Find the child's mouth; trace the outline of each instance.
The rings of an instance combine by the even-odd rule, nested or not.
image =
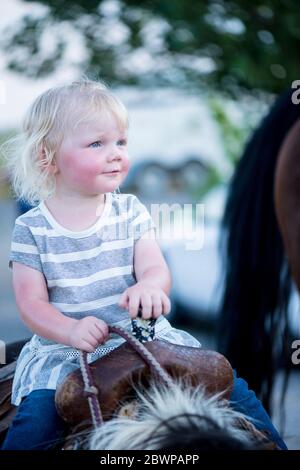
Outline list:
[[[119,171],[113,171],[111,172],[106,172],[103,174],[110,175],[115,175],[119,173]]]

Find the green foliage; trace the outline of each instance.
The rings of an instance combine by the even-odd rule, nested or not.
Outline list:
[[[234,96],[241,93],[248,93],[260,90],[277,94],[287,87],[300,76],[298,53],[300,46],[300,10],[298,0],[227,0],[142,0],[105,1],[101,0],[39,0],[45,9],[39,17],[26,16],[21,23],[6,33],[1,45],[7,56],[7,66],[11,69],[30,77],[41,77],[50,74],[66,60],[66,52],[72,41],[66,32],[70,28],[82,38],[86,53],[77,64],[79,70],[89,75],[100,77],[112,84],[131,84],[145,86],[175,86],[197,90],[201,87],[216,89]],[[45,32],[52,36],[53,42],[49,48],[45,47]]]
[[[3,168],[5,163],[4,161],[4,157],[2,149],[3,144],[9,139],[16,135],[16,131],[14,130],[7,130],[5,131],[0,131],[0,168]]]
[[[225,182],[223,177],[217,169],[213,167],[208,167],[206,177],[204,183],[200,185],[196,188],[193,188],[190,192],[190,193],[193,197],[195,201],[200,201],[212,190]]]
[[[257,110],[255,106],[251,110],[248,106],[240,104],[240,109],[237,109],[237,104],[229,100],[225,100],[220,94],[208,94],[206,101],[211,113],[213,119],[217,126],[224,154],[228,164],[229,171],[226,172],[226,178],[223,173],[217,168],[213,166],[207,167],[207,173],[204,183],[194,190],[193,195],[197,200],[201,199],[212,190],[220,185],[226,184],[234,171],[235,166],[242,154],[245,143],[249,136],[256,126],[261,117],[263,109]]]
[[[1,148],[4,142],[5,142],[15,134],[15,131],[7,131],[3,132],[4,131],[0,132],[0,199],[5,199],[11,196],[11,190],[8,175],[5,166],[4,156]]]
[[[208,100],[208,104],[213,117],[218,126],[224,150],[225,155],[232,168],[234,166],[240,156],[246,139],[249,134],[251,127],[249,121],[246,123],[244,119],[237,122],[233,121],[225,107],[223,102],[219,99],[214,97]]]

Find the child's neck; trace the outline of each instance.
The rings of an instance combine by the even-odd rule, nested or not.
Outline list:
[[[103,211],[105,202],[105,195],[101,194],[93,197],[83,197],[77,194],[57,194],[44,202],[51,213],[58,223],[69,230],[78,231],[84,230],[92,226],[101,215]]]

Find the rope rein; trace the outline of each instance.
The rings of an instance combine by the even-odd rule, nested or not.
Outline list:
[[[135,326],[137,325],[133,322],[133,331],[139,330],[137,337],[131,334],[121,327],[113,326],[109,326],[109,333],[117,334],[125,339],[132,348],[136,351],[149,367],[155,377],[165,384],[167,387],[171,387],[174,383],[170,376],[162,367],[152,354],[146,348],[141,341],[143,336],[148,341],[152,338],[154,334],[149,334],[149,330],[153,325],[150,321],[143,321],[144,325]],[[92,420],[94,428],[97,428],[103,424],[103,419],[98,398],[98,390],[94,382],[90,367],[88,363],[87,352],[79,351],[80,367],[84,384],[84,393],[88,400]],[[146,330],[148,335],[142,335],[140,330]],[[136,338],[140,336],[140,340]]]
[[[84,384],[84,393],[87,398],[89,405],[92,420],[94,428],[98,427],[103,424],[103,420],[99,402],[97,398],[98,390],[94,384],[94,382],[88,362],[87,357],[87,353],[81,350],[79,356],[80,363],[80,367]]]

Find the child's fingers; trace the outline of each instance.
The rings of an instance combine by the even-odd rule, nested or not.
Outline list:
[[[158,295],[152,295],[152,318],[156,319],[163,314],[163,307],[162,298]]]
[[[103,333],[100,334],[96,327],[90,327],[87,331],[83,333],[82,338],[83,339],[88,342],[95,348],[96,348],[103,339]]]
[[[148,294],[144,293],[141,297],[142,314],[142,318],[147,320],[152,318],[152,299],[150,294]]]
[[[89,331],[92,336],[96,339],[98,344],[100,344],[104,343],[108,335],[108,332],[106,335],[106,332],[96,324],[95,325],[93,329]]]
[[[95,351],[96,347],[93,346],[90,342],[83,339],[81,339],[77,347],[77,349],[83,350],[83,351],[91,353]]]
[[[103,339],[107,337],[109,333],[108,325],[106,323],[99,319],[97,319],[96,323],[95,321],[95,326],[97,329],[97,330],[101,332],[102,336],[104,337]]]
[[[121,296],[118,303],[120,307],[127,309],[128,307],[128,294],[126,289]]]
[[[163,315],[166,315],[170,313],[171,309],[171,303],[169,298],[165,295],[163,295],[162,298],[163,311]]]
[[[140,303],[140,297],[137,295],[132,295],[129,297],[128,304],[128,308],[130,316],[133,319],[137,317],[139,309]]]

